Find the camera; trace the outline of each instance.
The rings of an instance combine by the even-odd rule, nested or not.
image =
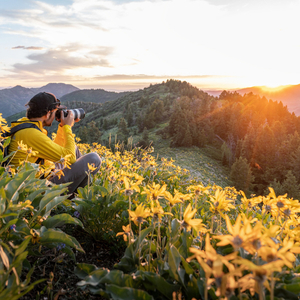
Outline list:
[[[55,119],[59,122],[61,122],[61,111],[63,111],[64,115],[64,117],[67,117],[69,111],[73,112],[74,118],[74,120],[78,119],[82,120],[85,116],[85,112],[83,108],[78,108],[76,109],[68,109],[70,110],[64,109],[58,109],[55,114]]]

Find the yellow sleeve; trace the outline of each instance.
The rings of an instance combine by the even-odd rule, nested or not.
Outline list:
[[[55,141],[52,141],[49,137],[42,133],[34,129],[34,138],[32,135],[29,143],[33,150],[38,152],[37,156],[44,159],[49,161],[56,162],[70,153],[69,161],[72,165],[76,160],[75,145],[75,141],[73,136],[71,127],[69,125],[65,125],[59,128],[57,134]]]
[[[65,142],[64,136],[64,132],[63,127],[59,125],[58,128],[56,136],[54,140],[55,143],[61,146],[64,146],[64,140]]]

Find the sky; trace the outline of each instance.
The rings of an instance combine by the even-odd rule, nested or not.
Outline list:
[[[299,37],[300,21],[300,0],[150,0],[146,1],[120,0],[0,0],[0,88],[12,87],[18,85],[25,87],[40,87],[48,83],[59,82],[71,84],[79,88],[101,88],[112,91],[135,90],[170,79],[184,80],[204,90],[228,90],[260,85],[272,87],[291,84],[300,84],[300,41]]]

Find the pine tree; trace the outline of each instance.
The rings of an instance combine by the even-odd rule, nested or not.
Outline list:
[[[98,142],[96,143],[100,142],[101,136],[102,135],[101,132],[97,126],[95,121],[90,121],[92,122],[88,123],[89,139],[89,143]]]
[[[288,171],[286,178],[283,182],[282,185],[284,193],[288,193],[288,197],[296,199],[299,199],[300,197],[300,186],[296,178],[292,173],[292,171]]]
[[[78,137],[80,138],[82,143],[88,143],[89,141],[88,136],[89,138],[89,132],[87,127],[85,126],[81,126],[78,133]]]
[[[251,184],[253,180],[253,178],[249,163],[247,161],[245,158],[240,157],[239,159],[236,159],[231,168],[230,177],[233,183],[237,190],[241,190],[245,192],[245,193],[249,191],[252,187]]]
[[[118,125],[118,130],[117,134],[118,140],[122,141],[126,143],[127,143],[127,141],[129,133],[127,126],[126,120],[123,118],[121,118]]]
[[[106,118],[103,120],[103,130],[107,130],[108,128],[108,122]]]
[[[134,126],[133,125],[133,114],[131,105],[130,105],[127,112],[127,118],[126,116],[127,122],[128,127]]]
[[[143,147],[141,148],[145,148],[148,147],[150,143],[149,138],[149,136],[147,128],[145,127],[143,131],[141,140],[139,141],[138,146]]]
[[[192,137],[189,127],[188,123],[185,131],[185,133],[184,138],[182,142],[182,146],[187,147],[191,147],[192,145]]]

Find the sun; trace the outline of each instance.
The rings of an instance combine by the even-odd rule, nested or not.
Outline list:
[[[272,86],[268,85],[269,86],[262,86],[260,87],[262,91],[272,93],[278,92],[283,90],[290,86],[291,85],[285,85],[275,86],[277,85]]]

